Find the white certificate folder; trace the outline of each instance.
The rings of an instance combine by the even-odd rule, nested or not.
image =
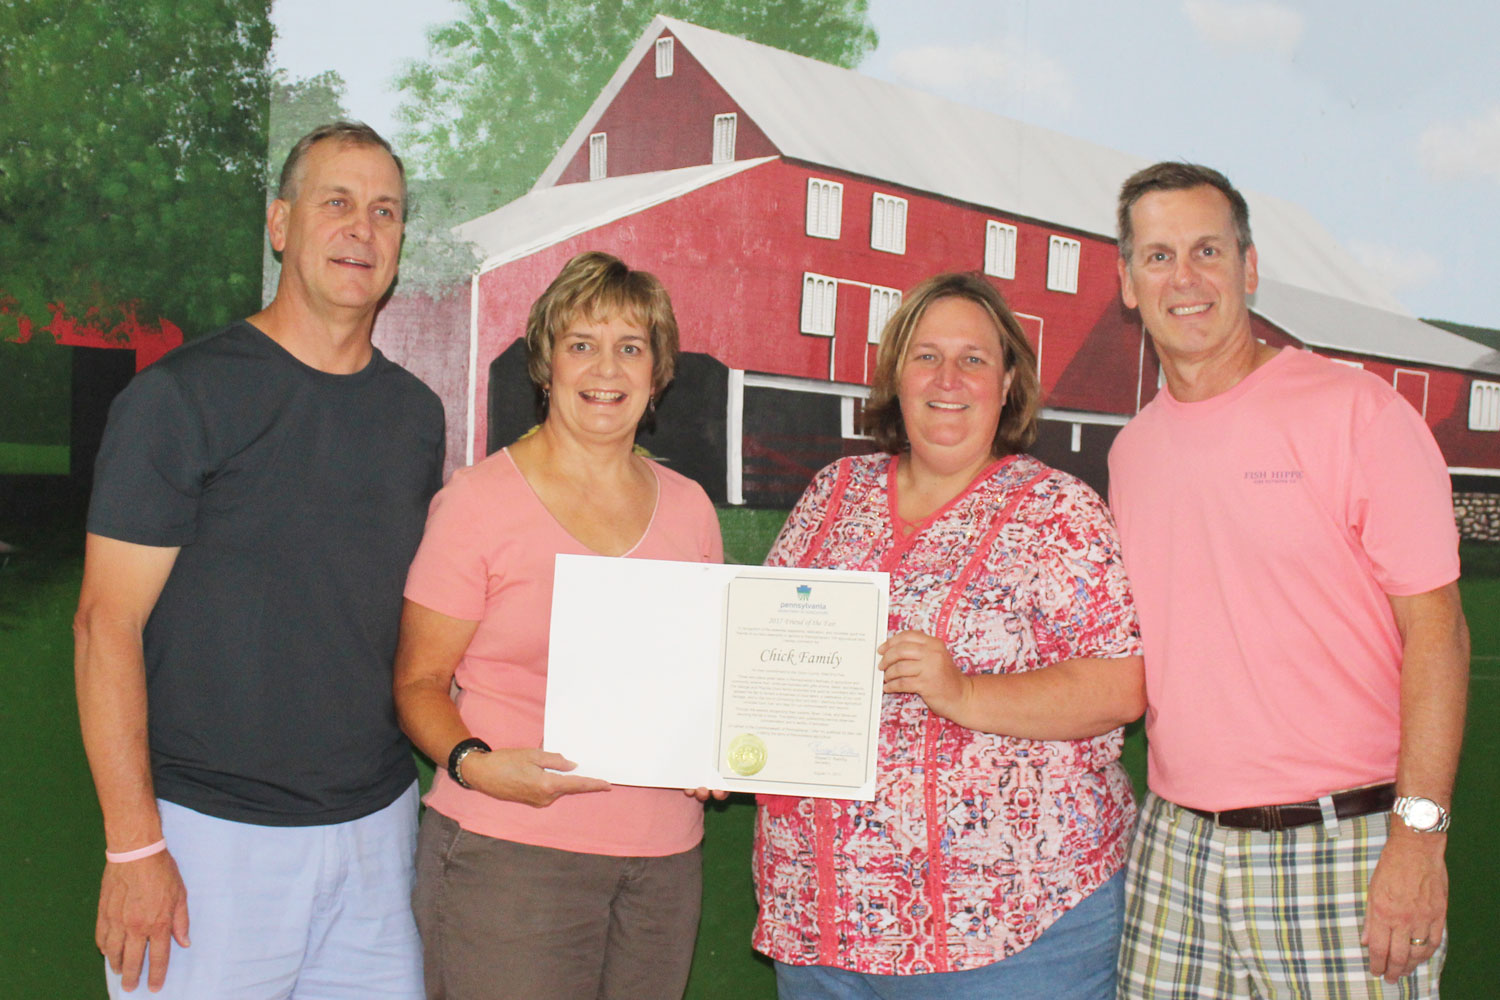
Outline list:
[[[577,763],[576,773],[627,785],[714,789],[864,800],[873,799],[882,688],[876,649],[886,637],[889,581],[885,573],[740,566],[558,554],[553,597],[543,746]]]

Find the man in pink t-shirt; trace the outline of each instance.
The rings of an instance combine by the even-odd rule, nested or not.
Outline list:
[[[1120,191],[1120,275],[1124,303],[1139,310],[1161,362],[1166,387],[1121,433],[1110,454],[1111,497],[1141,618],[1146,655],[1150,789],[1131,855],[1119,982],[1126,997],[1331,996],[1437,996],[1447,903],[1446,834],[1467,690],[1468,640],[1457,589],[1457,538],[1445,463],[1421,417],[1382,379],[1293,348],[1273,349],[1254,337],[1247,301],[1259,281],[1245,201],[1221,173],[1191,164],[1161,163],[1133,175]]]

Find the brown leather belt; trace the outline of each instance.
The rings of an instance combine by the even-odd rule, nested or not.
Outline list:
[[[1222,827],[1269,832],[1305,826],[1323,821],[1322,809],[1316,800],[1289,804],[1240,808],[1214,812],[1184,806],[1180,807]],[[1346,819],[1390,810],[1396,800],[1394,782],[1333,793],[1331,797],[1337,818]]]

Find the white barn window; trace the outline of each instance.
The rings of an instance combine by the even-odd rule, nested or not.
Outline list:
[[[1478,431],[1500,431],[1500,383],[1475,380],[1471,384],[1471,392],[1468,429]]]
[[[672,76],[674,69],[674,39],[670,37],[662,37],[655,42],[655,74],[658,79]]]
[[[1049,253],[1047,286],[1049,290],[1071,293],[1077,293],[1080,252],[1081,247],[1079,241],[1052,235],[1049,240]]]
[[[810,178],[808,184],[806,214],[806,233],[810,236],[829,239],[838,239],[841,231],[841,212],[843,187],[841,183]]]
[[[897,289],[871,285],[870,294],[869,318],[866,343],[874,345],[880,342],[881,335],[889,319],[901,303],[902,293]]]
[[[715,114],[713,128],[712,163],[729,162],[735,160],[735,152],[737,125],[737,113]]]
[[[589,177],[591,181],[602,179],[607,176],[607,133],[592,133],[589,138]]]
[[[877,193],[872,196],[871,248],[904,255],[906,245],[907,199]]]
[[[1017,238],[1017,228],[1013,225],[991,220],[986,222],[984,260],[984,274],[1013,280],[1015,273]]]
[[[804,272],[800,329],[802,333],[831,337],[835,335],[837,300],[837,282],[835,278]]]

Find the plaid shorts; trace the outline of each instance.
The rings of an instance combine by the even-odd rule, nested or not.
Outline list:
[[[1335,837],[1321,823],[1271,833],[1224,828],[1151,794],[1142,810],[1127,869],[1125,924],[1118,970],[1120,998],[1277,998],[1437,998],[1446,939],[1432,958],[1393,985],[1370,974],[1361,938],[1368,884],[1389,830],[1389,812],[1339,821]]]

